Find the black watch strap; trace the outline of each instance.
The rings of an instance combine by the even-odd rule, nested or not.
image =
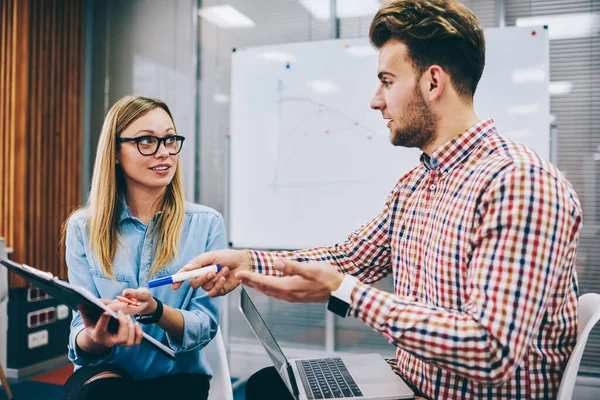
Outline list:
[[[155,297],[153,297],[157,304],[157,307],[153,314],[139,315],[135,316],[136,321],[142,324],[154,324],[159,322],[162,316],[164,308],[163,304],[160,300]]]
[[[345,318],[348,314],[349,309],[350,305],[344,301],[330,294],[327,306],[328,310],[340,316]]]

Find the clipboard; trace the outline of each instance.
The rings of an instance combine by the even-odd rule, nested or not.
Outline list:
[[[78,305],[84,305],[86,308],[86,314],[92,321],[97,321],[103,312],[108,312],[112,317],[109,321],[108,328],[109,332],[117,332],[118,328],[118,317],[117,313],[109,308],[97,297],[87,289],[73,285],[54,276],[48,272],[42,271],[24,264],[19,264],[9,260],[0,260],[0,264],[4,265],[7,269],[22,277],[35,286],[43,290],[50,295],[58,299],[74,311],[78,311]],[[171,349],[151,336],[143,332],[143,337],[142,341],[150,345],[170,359],[175,360],[175,352]]]

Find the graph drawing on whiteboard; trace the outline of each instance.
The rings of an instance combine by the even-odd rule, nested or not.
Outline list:
[[[314,97],[287,95],[284,81],[278,80],[277,121],[277,148],[271,186],[274,192],[281,188],[295,186],[313,187],[329,185],[373,183],[373,177],[363,169],[352,175],[346,174],[354,160],[361,157],[353,151],[339,155],[341,174],[329,165],[329,157],[313,157],[309,166],[305,165],[309,153],[314,153],[314,149],[323,146],[324,141],[329,141],[332,146],[326,146],[330,150],[338,145],[342,146],[350,140],[357,145],[346,146],[352,150],[364,150],[363,146],[369,146],[369,141],[375,142],[374,147],[379,148],[389,144],[389,131],[384,127],[368,125],[354,118],[333,105],[323,103]],[[299,169],[298,163],[302,164]]]

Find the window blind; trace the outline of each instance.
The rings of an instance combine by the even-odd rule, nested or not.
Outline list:
[[[583,207],[583,228],[580,238],[577,260],[580,295],[590,292],[600,293],[600,200],[600,37],[597,26],[593,27],[591,32],[583,37],[569,38],[552,38],[553,32],[557,31],[559,27],[550,24],[548,28],[551,36],[550,45],[550,70],[551,92],[558,82],[562,82],[563,90],[551,94],[550,107],[553,122],[556,126],[557,153],[555,158],[556,164],[574,186]],[[528,0],[506,0],[506,26],[515,25],[519,18],[543,16],[561,16],[563,23],[569,24],[565,14],[581,13],[592,15],[600,13],[600,0],[554,0],[550,1]],[[600,330],[597,326],[591,333],[579,371],[596,374],[600,374]]]

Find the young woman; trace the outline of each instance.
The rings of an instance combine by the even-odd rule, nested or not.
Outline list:
[[[90,320],[83,309],[73,315],[68,354],[76,370],[64,386],[63,399],[151,399],[182,398],[207,399],[211,371],[201,349],[216,335],[219,318],[219,300],[210,298],[202,289],[192,289],[186,282],[184,290],[174,291],[168,285],[147,290],[148,280],[173,274],[198,253],[223,248],[226,244],[223,219],[220,214],[209,208],[185,202],[179,165],[179,155],[185,138],[178,135],[169,107],[160,100],[129,95],[119,100],[110,110],[104,122],[99,142],[88,205],[72,215],[66,227],[66,259],[70,283],[87,288],[119,314],[119,332],[111,333],[107,328],[109,318],[106,313],[96,323]],[[176,361],[171,360],[151,347],[141,343],[143,331],[176,351]],[[114,299],[121,294],[139,304],[134,306]],[[227,274],[227,269],[223,268],[217,276]]]

